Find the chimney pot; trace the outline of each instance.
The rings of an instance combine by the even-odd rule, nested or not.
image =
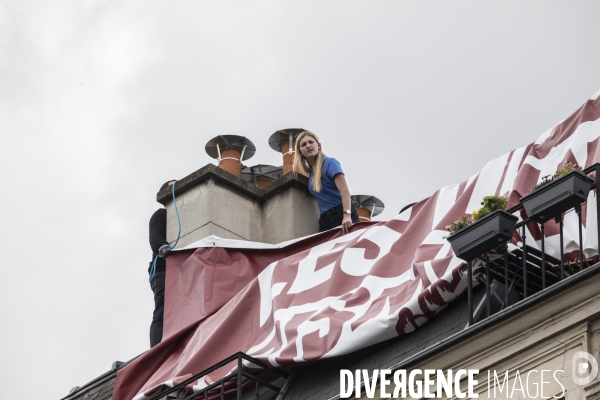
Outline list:
[[[252,157],[256,151],[254,144],[250,140],[243,136],[233,135],[219,135],[208,141],[205,147],[207,154],[213,158],[217,159],[218,166],[236,177],[241,178],[242,161],[246,160]]]
[[[290,128],[278,130],[269,137],[269,144],[272,149],[283,154],[283,166],[282,168],[283,176],[293,171],[293,167],[295,140],[299,134],[306,130],[302,128]],[[304,175],[300,170],[295,172],[301,173]]]
[[[372,217],[379,215],[383,211],[385,207],[382,201],[374,196],[366,195],[352,195],[351,199],[355,205],[356,210],[360,220],[363,221],[370,221]]]
[[[244,167],[241,172],[243,180],[250,182],[261,188],[267,186],[282,175],[282,167],[275,167],[277,166],[259,164],[251,167]]]

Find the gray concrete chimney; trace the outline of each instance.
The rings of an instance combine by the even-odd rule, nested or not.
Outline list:
[[[226,238],[271,243],[276,243],[316,233],[318,232],[319,211],[316,202],[307,190],[308,180],[305,176],[292,173],[280,177],[267,186],[260,188],[252,182],[247,182],[216,166],[210,164],[177,181],[175,189],[176,199],[181,221],[181,236],[177,247],[180,248],[211,235]],[[157,193],[157,201],[167,207],[167,240],[172,244],[176,239],[178,226],[170,187]]]

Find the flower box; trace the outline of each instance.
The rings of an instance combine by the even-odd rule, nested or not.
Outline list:
[[[467,227],[449,236],[447,239],[450,243],[456,256],[464,260],[469,261],[474,259],[494,249],[510,240],[513,235],[518,218],[502,210],[497,210],[492,213],[475,222]]]
[[[578,171],[573,171],[543,186],[520,199],[527,215],[531,219],[539,223],[543,223],[549,220],[559,217],[563,213],[577,206],[586,201],[589,192],[594,181]]]

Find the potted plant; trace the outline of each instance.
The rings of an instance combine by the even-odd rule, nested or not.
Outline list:
[[[507,198],[500,196],[487,196],[483,198],[482,207],[474,211],[471,219],[464,217],[446,227],[451,234],[447,239],[451,244],[456,256],[467,261],[470,261],[504,244],[512,238],[518,218],[506,212]]]
[[[539,223],[545,223],[546,221],[560,217],[562,213],[581,204],[586,201],[589,192],[594,181],[583,174],[582,169],[575,164],[568,162],[563,169],[559,170],[551,177],[544,177],[542,181],[533,188],[531,192],[520,199],[527,215],[531,219]]]

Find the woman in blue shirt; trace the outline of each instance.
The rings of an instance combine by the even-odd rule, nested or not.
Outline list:
[[[294,170],[308,173],[309,183],[308,187],[310,192],[315,198],[319,207],[320,214],[319,225],[319,233],[342,225],[342,234],[346,234],[353,223],[358,223],[359,219],[355,209],[351,203],[350,193],[340,163],[335,159],[324,155],[318,138],[313,132],[303,131],[296,139],[295,147]]]

